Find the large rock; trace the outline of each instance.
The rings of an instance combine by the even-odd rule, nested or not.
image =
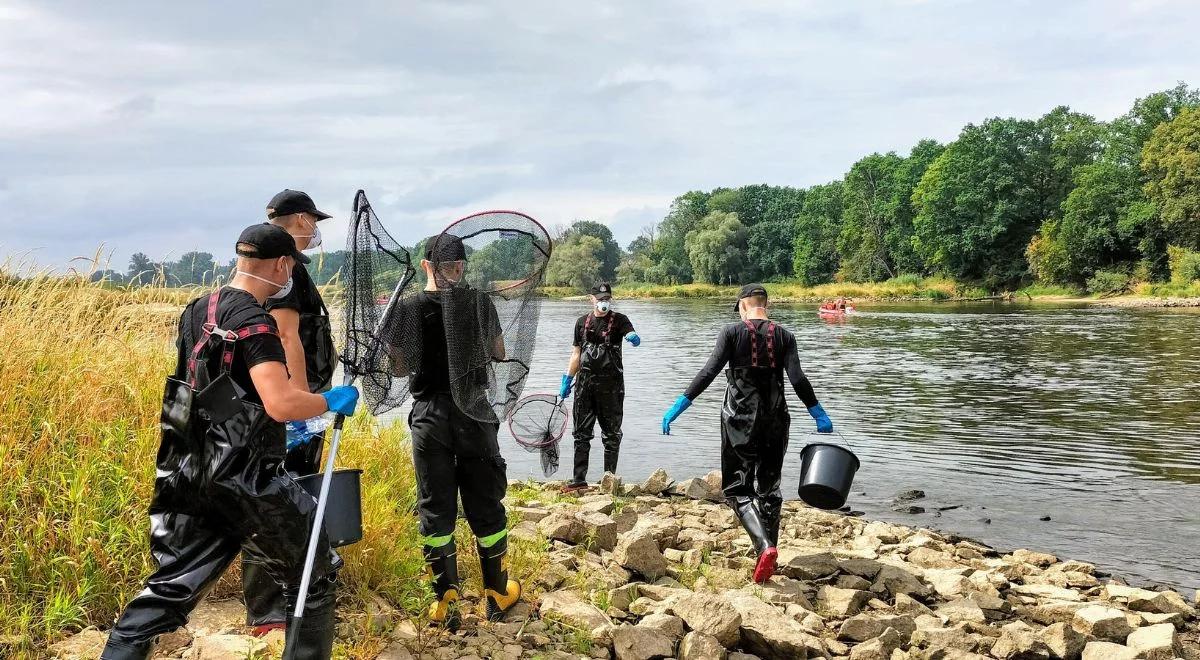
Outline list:
[[[600,481],[600,492],[604,494],[613,495],[620,495],[622,490],[622,478],[610,472],[605,472]]]
[[[87,628],[50,646],[50,651],[53,657],[65,660],[92,660],[99,656],[105,645],[108,635],[94,628]]]
[[[752,595],[740,592],[726,592],[730,603],[742,618],[741,636],[744,648],[768,660],[803,660],[810,655],[825,655],[825,648],[820,639],[804,630],[800,623]]]
[[[1051,658],[1051,650],[1035,629],[1023,622],[1017,621],[1002,627],[1000,637],[991,648],[991,655],[999,660],[1034,660]]]
[[[1082,653],[1082,660],[1134,660],[1138,657],[1135,651],[1123,645],[1110,642],[1096,641],[1088,643]]]
[[[615,508],[615,502],[612,496],[600,494],[587,496],[579,499],[579,509],[582,511],[597,511],[604,514],[611,514]]]
[[[1124,612],[1117,609],[1100,605],[1090,605],[1076,612],[1072,621],[1072,627],[1082,634],[1091,636],[1099,640],[1120,643],[1124,642],[1131,632],[1132,628]]]
[[[1027,549],[1017,549],[1012,554],[1012,558],[1017,561],[1039,567],[1044,568],[1048,567],[1058,562],[1058,558],[1050,554],[1032,551]]]
[[[900,594],[895,597],[893,610],[899,614],[907,614],[914,617],[932,614],[932,610],[922,603],[905,594]]]
[[[733,647],[739,638],[742,618],[738,611],[725,599],[717,595],[704,593],[692,593],[682,597],[672,605],[671,610],[682,619],[690,629],[713,637],[724,647]]]
[[[1127,638],[1126,646],[1137,652],[1138,657],[1148,660],[1168,660],[1182,655],[1182,650],[1177,632],[1173,624],[1164,623],[1140,628],[1132,632]]]
[[[671,615],[664,613],[653,613],[644,617],[637,625],[641,627],[652,629],[670,638],[674,641],[680,639],[683,635],[685,630],[683,621],[680,617]]]
[[[1076,613],[1089,605],[1084,602],[1077,602],[1055,601],[1051,600],[1028,607],[1021,608],[1022,615],[1028,619],[1046,625],[1061,622],[1072,622]]]
[[[537,523],[552,514],[550,510],[540,507],[521,506],[523,507],[513,507],[511,510],[515,511],[522,521]]]
[[[924,573],[924,577],[938,595],[944,598],[952,598],[962,595],[971,588],[971,582],[963,576],[960,569],[926,569]]]
[[[820,588],[817,595],[817,606],[823,612],[837,616],[848,616],[858,613],[870,598],[870,592],[846,589],[825,585]]]
[[[537,523],[537,528],[540,533],[549,539],[563,541],[574,545],[579,543],[583,538],[583,526],[574,514],[566,511],[555,511]]]
[[[668,563],[662,553],[657,539],[649,530],[639,526],[620,537],[613,551],[613,561],[626,568],[650,580],[654,580],[666,574]]]
[[[664,469],[659,468],[652,473],[641,485],[641,490],[643,494],[650,495],[659,495],[669,487],[672,481],[667,473]]]
[[[967,598],[961,598],[939,606],[936,610],[937,614],[954,623],[962,622],[985,623],[987,618],[983,610],[974,600]]]
[[[640,596],[639,589],[645,584],[636,582],[623,585],[608,591],[608,598],[610,606],[627,612],[634,599],[635,600]]]
[[[1164,591],[1160,592],[1146,592],[1146,594],[1137,594],[1129,598],[1129,608],[1136,611],[1169,614],[1180,614],[1186,617],[1196,616],[1195,610],[1179,593],[1172,591]]]
[[[558,619],[575,626],[590,630],[609,623],[608,618],[597,608],[592,604],[584,600],[576,591],[562,590],[544,594],[541,599],[540,610],[542,618]]]
[[[834,574],[839,571],[839,564],[836,558],[828,553],[804,553],[788,548],[779,549],[779,555],[777,561],[777,571],[789,577],[802,580],[817,580]]]
[[[672,487],[671,492],[673,494],[690,498],[696,500],[704,500],[709,498],[710,494],[710,489],[708,484],[701,478],[690,478],[676,484]]]
[[[909,563],[928,569],[941,569],[962,568],[962,566],[948,553],[926,547],[913,549],[906,558]]]
[[[674,643],[667,637],[656,630],[640,626],[632,626],[626,625],[617,628],[613,634],[613,650],[617,660],[650,660],[671,657],[674,653]]]
[[[991,641],[969,632],[961,625],[948,628],[920,628],[912,635],[911,645],[920,648],[934,650],[950,650],[969,653],[986,652],[991,647]]]
[[[879,570],[871,587],[871,591],[880,594],[888,593],[894,596],[902,594],[924,598],[932,594],[932,589],[911,572],[894,566],[884,565]]]
[[[696,631],[691,631],[685,636],[679,646],[679,660],[723,660],[726,655],[726,649],[715,637]]]
[[[710,501],[719,502],[724,499],[723,488],[723,477],[721,471],[717,470],[712,470],[702,478],[708,486]]]
[[[850,650],[850,660],[890,660],[892,654],[904,644],[904,639],[897,631],[891,628],[886,628],[883,633],[873,639],[855,646]]]
[[[865,614],[859,614],[846,619],[842,624],[837,635],[838,641],[847,641],[859,643],[875,638],[882,634],[886,626],[879,618]]]
[[[629,533],[635,533],[640,534],[647,533],[653,536],[657,541],[661,550],[670,547],[675,547],[677,538],[680,534],[681,528],[676,520],[648,514],[639,518],[636,525]],[[706,537],[711,535],[704,533]]]
[[[581,542],[586,542],[588,549],[593,550],[612,550],[616,546],[618,535],[616,522],[609,516],[598,511],[581,511],[575,515],[583,531]]]
[[[263,641],[246,635],[224,634],[196,637],[193,643],[190,657],[194,660],[244,660],[249,657],[256,657],[265,649],[266,645]]]
[[[1059,622],[1050,625],[1039,631],[1039,636],[1046,645],[1052,658],[1056,660],[1078,660],[1087,642],[1086,637],[1077,631],[1067,622]]]

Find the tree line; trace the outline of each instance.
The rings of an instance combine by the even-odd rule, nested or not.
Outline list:
[[[547,275],[549,284],[582,287],[597,279],[664,284],[796,280],[809,286],[834,281],[873,282],[905,275],[941,275],[994,290],[1010,290],[1035,281],[1100,291],[1119,289],[1131,280],[1200,279],[1200,103],[1200,92],[1183,84],[1136,100],[1126,114],[1106,122],[1061,106],[1036,119],[994,118],[966,126],[949,145],[922,139],[907,154],[875,153],[858,160],[839,180],[806,188],[760,185],[687,192],[674,200],[665,218],[621,250],[603,224],[583,220],[562,231]]]
[[[117,285],[142,286],[152,285],[176,287],[181,286],[209,286],[229,280],[236,267],[236,258],[221,264],[210,252],[193,251],[182,254],[177,260],[156,262],[141,252],[133,254],[125,272],[108,269],[95,270],[91,276],[93,281],[104,280]],[[346,261],[346,251],[339,250],[311,255],[313,261],[307,268],[317,285],[329,284],[337,275]]]

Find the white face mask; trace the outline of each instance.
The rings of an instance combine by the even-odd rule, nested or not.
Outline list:
[[[312,250],[318,248],[322,243],[322,236],[318,225],[314,222],[309,224],[313,233],[308,235],[299,235],[295,238],[307,238],[308,242],[304,250]]]
[[[597,310],[602,313],[607,313],[611,308],[611,301],[607,300],[602,300],[597,302],[595,306]]]
[[[285,283],[281,284],[275,282],[248,272],[239,271],[240,274],[272,285],[279,288],[275,293],[269,295],[268,298],[275,299],[286,297],[291,291],[293,287],[293,279],[289,276]]]

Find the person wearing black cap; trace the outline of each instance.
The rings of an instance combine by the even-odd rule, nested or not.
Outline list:
[[[753,576],[755,582],[764,583],[773,575],[776,565],[782,498],[780,486],[782,465],[787,446],[790,422],[783,381],[784,373],[816,423],[818,433],[831,433],[834,428],[800,366],[795,335],[767,318],[768,293],[760,283],[742,287],[734,307],[742,321],[725,326],[718,337],[714,351],[706,364],[663,417],[662,432],[669,435],[671,425],[712,382],[726,365],[728,382],[721,417],[723,492],[759,554]]]
[[[393,358],[409,376],[409,387],[413,400],[409,423],[416,479],[419,528],[424,538],[423,550],[436,599],[428,608],[431,622],[453,629],[457,627],[460,590],[454,533],[460,496],[463,512],[477,540],[488,619],[498,620],[518,602],[523,589],[518,581],[509,578],[507,567],[507,514],[502,501],[507,491],[506,464],[500,452],[497,438],[499,422],[484,422],[466,415],[456,402],[451,381],[451,361],[460,357],[451,354],[443,310],[453,289],[460,285],[467,265],[467,255],[461,238],[444,233],[426,240],[421,266],[427,280],[423,290],[401,300],[393,319],[419,319],[420,346],[409,351],[418,354],[417,365],[403,365],[407,358],[393,347]],[[471,329],[468,334],[483,343],[468,350],[489,352],[493,361],[505,359],[505,348],[499,317],[494,305],[485,296],[478,308],[479,327]],[[384,336],[396,336],[396,329],[384,331]],[[454,294],[470,295],[471,291],[455,290]]]
[[[601,282],[590,289],[593,310],[577,319],[574,329],[573,349],[566,373],[562,376],[559,397],[565,399],[570,396],[574,385],[575,400],[573,406],[574,468],[573,477],[564,490],[574,492],[586,490],[591,444],[597,420],[600,425],[604,450],[603,460],[604,472],[616,473],[622,434],[624,390],[622,348],[622,339],[637,347],[642,342],[627,315],[611,310],[612,288],[607,282]]]
[[[352,415],[359,397],[356,388],[343,385],[317,395],[290,385],[284,352],[274,320],[261,305],[284,288],[294,262],[307,262],[285,230],[261,223],[243,230],[236,245],[238,272],[228,285],[190,302],[179,319],[177,368],[166,384],[161,421],[162,438],[156,461],[157,475],[150,510],[150,549],[158,567],[126,607],[109,635],[102,660],[140,660],[150,656],[156,636],[184,627],[190,614],[241,551],[262,564],[291,604],[296,600],[317,502],[280,468],[285,456],[285,421],[307,419],[329,411]],[[333,650],[336,577],[341,561],[321,535],[303,619],[290,658],[328,660]]]
[[[317,393],[331,388],[336,360],[329,315],[321,296],[304,263],[297,260],[293,266],[287,288],[265,302],[264,307],[276,321],[286,357],[291,384],[301,391]],[[263,566],[244,556],[242,570],[242,578],[247,625],[252,626],[254,636],[264,635],[272,629],[283,627],[287,615],[282,592]],[[302,191],[285,189],[271,199],[266,208],[268,222],[285,230],[294,240],[297,250],[313,250],[321,245],[319,222],[332,216],[317,209],[311,197]],[[302,420],[287,423],[287,452],[284,467],[297,476],[311,475],[319,471],[324,437],[323,431],[308,428],[309,424]]]

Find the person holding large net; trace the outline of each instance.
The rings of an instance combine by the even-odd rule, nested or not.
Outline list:
[[[535,294],[551,250],[548,235],[532,218],[511,212],[490,212],[464,218],[425,242],[421,268],[425,277],[424,289],[397,301],[382,334],[396,374],[406,376],[413,401],[409,422],[417,484],[417,506],[426,560],[436,599],[429,610],[432,622],[452,628],[458,625],[457,603],[461,593],[454,536],[459,498],[466,518],[477,540],[488,619],[499,620],[520,599],[522,586],[507,574],[507,515],[502,501],[507,489],[506,463],[500,452],[497,437],[500,421],[508,417],[520,396],[533,349],[540,303]]]

